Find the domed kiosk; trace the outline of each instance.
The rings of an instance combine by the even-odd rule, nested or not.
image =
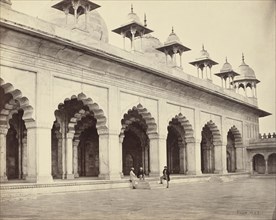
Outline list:
[[[172,27],[172,31],[168,37],[164,44],[164,46],[156,48],[158,50],[166,54],[166,61],[167,65],[168,63],[167,57],[170,56],[173,64],[173,66],[177,66],[176,57],[177,54],[179,54],[180,62],[179,66],[182,70],[182,53],[190,50],[189,48],[184,46],[181,42],[178,36],[174,33],[174,29]]]
[[[108,42],[108,32],[107,27],[105,22],[99,13],[95,9],[100,7],[100,6],[87,0],[83,0],[73,1],[64,0],[60,2],[51,7],[63,12],[65,13],[65,17],[61,17],[59,12],[52,10],[48,12],[43,17],[52,23],[56,24],[60,26],[69,28],[72,30],[76,29],[88,33],[91,38],[98,41],[102,41],[106,43]]]
[[[247,97],[257,98],[256,86],[260,81],[257,79],[254,71],[250,66],[245,63],[244,59],[244,55],[242,53],[242,62],[237,71],[239,75],[240,76],[235,77],[233,81],[234,87],[239,94],[241,89],[245,92],[242,93]]]
[[[221,69],[220,72],[215,74],[217,76],[221,78],[221,85],[223,88],[232,89],[234,77],[240,75],[237,72],[233,71],[232,65],[229,63],[228,62],[227,58],[226,56],[226,60]]]

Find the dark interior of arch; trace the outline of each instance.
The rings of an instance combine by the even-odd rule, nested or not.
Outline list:
[[[227,144],[226,148],[227,154],[227,171],[230,172],[235,172],[236,170],[236,150],[235,141],[235,137],[232,131],[230,130],[229,129],[227,136]]]
[[[181,124],[177,119],[173,119],[170,123],[167,129],[168,130],[167,141],[167,165],[170,172],[176,174],[183,174],[187,171],[186,164],[186,153],[185,136],[185,132]]]
[[[214,173],[215,167],[214,155],[214,151],[213,136],[209,126],[205,125],[202,131],[201,150],[201,169],[202,173]]]
[[[129,175],[129,174],[131,167],[134,167],[136,173],[137,170],[138,172],[139,166],[143,167],[146,174],[149,174],[150,170],[149,163],[149,139],[147,134],[146,133],[146,127],[147,127],[144,121],[140,120],[138,120],[128,125],[124,132],[124,136],[122,153],[123,163],[123,174],[125,175]]]

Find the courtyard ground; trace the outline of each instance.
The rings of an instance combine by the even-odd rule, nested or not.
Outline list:
[[[252,178],[236,180],[231,182],[214,182],[184,183],[174,184],[173,179],[169,188],[153,186],[151,190],[141,189],[137,189],[133,190],[129,188],[80,192],[61,193],[46,195],[42,195],[32,198],[21,200],[2,201],[0,213],[1,219],[6,220],[29,220],[33,219],[38,220],[84,219],[99,220],[109,219],[116,220],[133,220],[148,219],[152,220],[156,219],[160,220],[167,219],[184,220],[196,219],[222,220],[225,219],[231,220],[238,219],[248,220],[253,219],[259,220],[264,219],[272,219],[273,212],[275,208],[276,191],[276,178]]]

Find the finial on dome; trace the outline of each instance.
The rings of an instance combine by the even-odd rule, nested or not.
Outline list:
[[[174,33],[174,27],[172,25],[172,33]]]
[[[133,13],[133,4],[131,4],[131,13]]]
[[[227,56],[226,57],[226,63],[228,63]]]
[[[206,50],[204,48],[204,44],[202,44],[202,50]]]
[[[144,13],[144,26],[147,27],[147,24],[146,13]]]
[[[242,61],[244,64],[244,53],[242,53]]]

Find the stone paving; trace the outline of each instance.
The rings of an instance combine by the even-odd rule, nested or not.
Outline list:
[[[28,220],[26,219],[44,220],[48,219],[55,220],[67,219],[100,220],[104,219],[121,220],[134,220],[147,219],[152,220],[156,219],[160,220],[165,219],[185,220],[194,219],[199,220],[203,219],[218,220],[226,219],[231,220],[235,219],[250,220],[272,219],[273,212],[275,208],[275,196],[276,178],[249,178],[247,179],[237,180],[230,182],[218,182],[184,183],[174,184],[172,179],[169,189],[165,188],[165,185],[161,187],[153,186],[151,190],[126,189],[99,190],[95,191],[64,193],[37,196],[37,198],[31,198],[23,200],[4,201],[1,205],[0,219],[7,220]]]

